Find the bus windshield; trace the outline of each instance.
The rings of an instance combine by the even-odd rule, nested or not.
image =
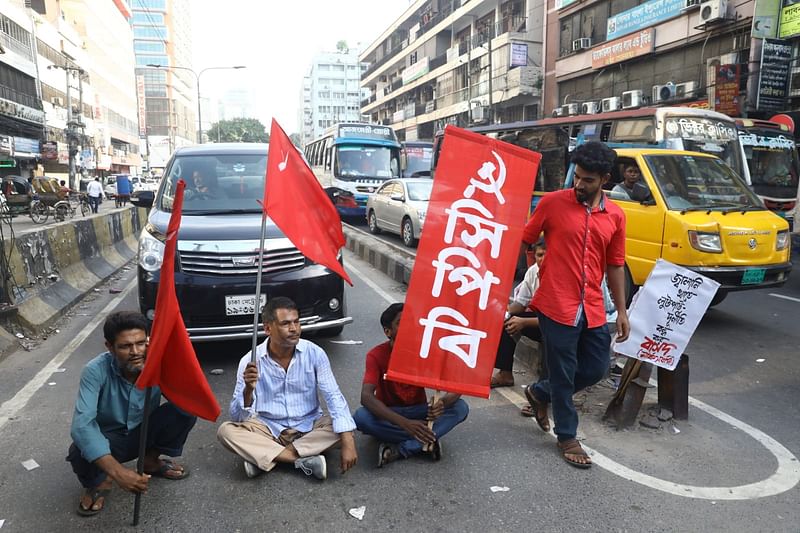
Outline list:
[[[749,189],[741,178],[727,165],[717,158],[667,154],[663,155],[645,155],[645,159],[669,209],[674,210],[700,209],[719,210],[760,210],[765,209],[759,198]]]
[[[396,151],[389,147],[354,145],[341,145],[337,147],[334,168],[334,176],[345,181],[353,181],[366,178],[384,180],[394,177],[398,177],[398,171],[399,167],[397,159],[393,156]]]
[[[724,161],[742,178],[746,177],[738,142],[738,136],[735,124],[699,117],[670,117],[665,119],[665,128],[666,148],[707,153],[718,157]]]
[[[749,167],[753,189],[757,194],[772,198],[794,200],[798,187],[798,177],[800,173],[793,139],[779,132],[775,131],[750,129],[740,133],[740,138]]]
[[[404,171],[404,177],[413,177],[416,175],[427,175],[431,172],[432,151],[432,147],[426,146],[406,146],[404,149],[406,156],[406,168]]]

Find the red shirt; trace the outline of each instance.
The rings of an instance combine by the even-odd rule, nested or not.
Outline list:
[[[376,397],[386,405],[391,407],[396,406],[407,406],[427,403],[427,397],[424,388],[386,380],[384,376],[388,369],[391,352],[391,348],[388,341],[375,347],[369,351],[366,357],[366,368],[363,383],[376,385]]]
[[[542,197],[523,231],[523,241],[528,244],[536,242],[543,230],[547,246],[547,252],[540,270],[540,286],[533,298],[531,306],[556,322],[566,325],[577,325],[582,310],[585,313],[589,329],[606,324],[604,301],[601,284],[607,265],[621,266],[625,265],[625,216],[622,210],[612,202],[607,201],[604,193],[598,206],[590,209],[586,204],[578,202],[573,188],[549,193]]]

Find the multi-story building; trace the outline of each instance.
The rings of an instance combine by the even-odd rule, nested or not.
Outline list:
[[[362,86],[370,91],[370,97],[361,102],[361,112],[373,121],[393,126],[401,140],[429,139],[446,124],[465,126],[483,123],[533,119],[538,117],[540,102],[543,19],[543,3],[539,0],[417,0],[372,44],[361,53],[361,61],[370,65],[362,77]]]
[[[196,80],[192,70],[191,9],[189,0],[131,0],[133,37],[136,60],[136,75],[143,78],[146,115],[144,129],[150,169],[162,169],[175,148],[195,143],[198,138],[198,126],[195,114],[196,104]]]
[[[298,125],[304,144],[321,135],[326,128],[338,122],[361,120],[360,103],[364,95],[360,86],[361,75],[367,67],[359,61],[358,51],[344,48],[340,51],[317,54],[313,59],[309,72],[304,78],[301,93],[301,101]]]
[[[36,172],[40,155],[40,142],[44,136],[45,118],[42,106],[40,85],[38,81],[37,60],[35,49],[35,26],[27,11],[21,3],[13,2],[3,2],[0,6],[0,175],[14,175],[32,176]]]
[[[545,113],[551,114],[608,110],[645,105],[686,105],[714,109],[733,115],[767,117],[790,106],[785,94],[775,99],[776,85],[785,84],[781,92],[787,93],[789,67],[784,58],[774,61],[784,73],[765,79],[770,67],[761,65],[762,37],[775,38],[782,34],[800,36],[797,20],[778,31],[779,2],[761,2],[765,6],[774,8],[770,18],[761,16],[757,31],[753,26],[755,0],[595,0],[579,2],[572,0],[547,0],[546,41]],[[786,43],[784,52],[788,54],[793,45]],[[762,98],[766,92],[771,92],[770,98]]]

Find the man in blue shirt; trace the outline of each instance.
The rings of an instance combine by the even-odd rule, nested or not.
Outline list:
[[[197,419],[180,411],[171,403],[158,404],[162,394],[157,386],[151,389],[151,410],[149,414],[143,475],[121,465],[138,457],[140,428],[144,415],[145,391],[137,389],[134,385],[143,368],[147,356],[148,336],[148,321],[138,312],[123,311],[110,314],[104,325],[105,344],[108,350],[91,360],[83,369],[71,427],[72,442],[67,458],[84,489],[77,509],[79,515],[88,516],[100,513],[114,481],[127,492],[146,492],[150,477],[155,476],[177,481],[188,476],[188,469],[172,461],[159,458],[161,454],[173,457],[180,456],[188,434]]]
[[[230,406],[231,421],[223,423],[218,430],[217,437],[224,446],[244,459],[244,470],[249,478],[273,469],[278,462],[292,464],[304,473],[322,480],[327,478],[327,464],[323,452],[341,442],[341,472],[345,472],[356,464],[357,455],[353,433],[356,426],[346,402],[333,375],[327,355],[318,345],[300,338],[301,330],[297,306],[290,298],[276,297],[269,301],[263,311],[263,323],[268,337],[256,350],[256,364],[251,363],[251,353],[246,354],[239,364],[236,384]],[[319,404],[318,391],[324,397],[330,416],[324,414]]]

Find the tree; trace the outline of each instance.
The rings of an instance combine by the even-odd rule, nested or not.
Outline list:
[[[269,135],[265,127],[259,120],[252,118],[236,118],[229,120],[223,120],[213,124],[206,134],[210,142],[269,142]]]
[[[344,40],[340,40],[339,42],[338,40],[336,47],[338,52],[346,54],[349,53],[349,48],[346,41]]]
[[[292,133],[289,137],[291,141],[296,147],[301,148],[303,144],[302,141],[300,134],[296,133]]]

